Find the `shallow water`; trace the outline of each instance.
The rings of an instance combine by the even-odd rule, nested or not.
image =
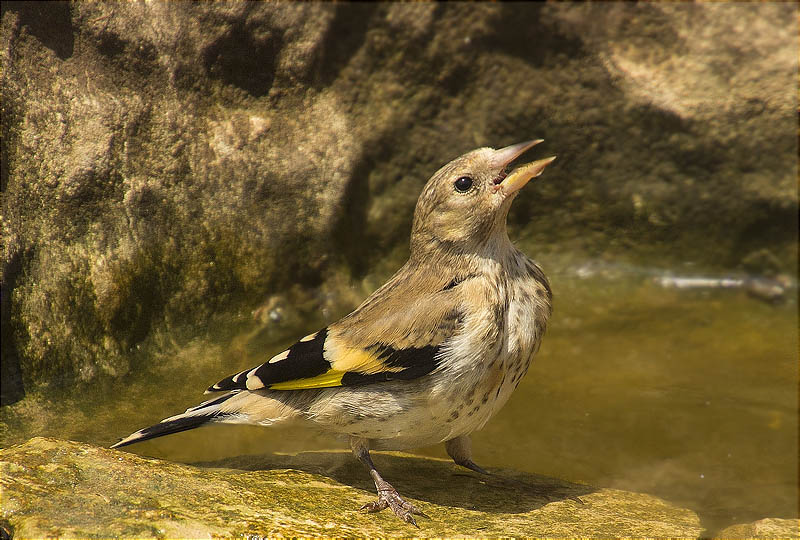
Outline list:
[[[659,270],[585,265],[549,272],[555,296],[555,311],[539,356],[510,402],[482,431],[473,435],[474,457],[483,467],[511,468],[597,485],[651,493],[698,512],[709,534],[731,524],[771,517],[797,517],[798,393],[798,332],[796,284],[783,304],[771,304],[754,299],[738,289],[683,289],[662,287]],[[202,389],[226,375],[259,363],[258,350],[267,358],[327,321],[320,318],[299,328],[240,334],[220,346],[197,341],[174,355],[163,355],[161,368],[122,380],[118,386],[55,401],[42,397],[3,409],[3,447],[40,434],[108,445],[123,436],[202,401]],[[219,426],[173,435],[126,448],[132,452],[177,461],[205,461],[243,454],[345,448],[344,442],[309,429],[267,429],[249,426]],[[420,454],[446,457],[442,446],[419,449]]]

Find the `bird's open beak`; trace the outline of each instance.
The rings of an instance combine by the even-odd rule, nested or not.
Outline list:
[[[500,185],[501,189],[507,196],[519,190],[533,178],[541,175],[546,166],[555,160],[557,156],[552,156],[522,166],[516,169],[509,174]]]
[[[534,146],[543,142],[543,139],[537,139],[505,147],[494,151],[494,154],[491,159],[491,166],[495,168],[501,169],[505,167],[526,151]]]
[[[519,190],[533,178],[541,175],[546,166],[556,159],[556,156],[552,156],[522,166],[514,170],[504,178],[502,182],[497,186],[507,196]],[[496,151],[491,163],[500,168],[504,167],[529,149],[544,141],[539,139],[505,147]]]

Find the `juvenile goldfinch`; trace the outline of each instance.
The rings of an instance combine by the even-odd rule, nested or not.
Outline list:
[[[206,390],[223,394],[117,442],[114,448],[212,423],[246,423],[266,426],[299,419],[334,433],[348,435],[353,454],[367,467],[377,489],[378,499],[361,508],[372,513],[388,507],[404,521],[417,525],[413,514],[425,516],[381,477],[371,459],[369,449],[406,449],[442,442],[455,463],[481,473],[486,472],[472,461],[469,434],[483,426],[503,406],[524,375],[540,345],[551,310],[551,290],[542,269],[512,245],[506,233],[506,218],[513,198],[530,179],[539,175],[556,157],[538,160],[505,174],[507,165],[542,140],[535,140],[496,150],[486,147],[469,152],[440,168],[425,185],[415,208],[409,259],[397,273],[349,315],[304,338],[259,366],[227,377]]]

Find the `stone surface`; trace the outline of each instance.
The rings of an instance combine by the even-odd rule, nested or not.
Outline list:
[[[715,537],[723,539],[744,539],[748,538],[769,539],[795,539],[800,538],[800,521],[797,519],[789,519],[768,518],[745,524],[738,524],[727,527],[718,533]]]
[[[702,531],[697,514],[648,495],[580,485],[542,476],[500,471],[504,480],[484,480],[448,462],[402,454],[376,454],[375,462],[385,476],[431,518],[419,518],[419,531],[386,511],[368,516],[356,510],[375,496],[367,472],[346,452],[305,453],[294,456],[248,456],[194,466],[176,464],[69,441],[35,437],[24,444],[0,451],[3,520],[16,537],[193,537],[253,535],[266,536],[420,536],[697,537]]]
[[[648,261],[679,260],[726,267],[775,265],[791,274],[796,261],[796,7],[792,4],[496,4],[66,3],[48,4],[3,2],[1,55],[2,85],[3,403],[18,400],[27,389],[124,377],[136,365],[130,352],[159,343],[180,343],[284,295],[294,305],[293,286],[323,288],[308,310],[337,301],[341,283],[371,271],[385,278],[405,255],[413,206],[424,181],[443,163],[475,147],[546,138],[542,151],[560,156],[546,179],[517,199],[510,218],[513,232],[529,253],[568,252],[580,256],[624,257]]]

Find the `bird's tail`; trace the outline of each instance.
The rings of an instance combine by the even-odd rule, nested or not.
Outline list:
[[[138,431],[114,444],[110,448],[117,448],[155,438],[196,428],[211,422],[221,422],[230,421],[229,417],[233,413],[220,410],[221,405],[240,392],[232,392],[187,409],[184,413],[167,418],[156,424]]]

